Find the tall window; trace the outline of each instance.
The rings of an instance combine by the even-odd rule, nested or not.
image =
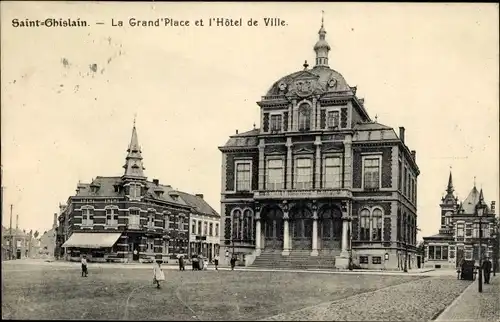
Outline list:
[[[380,188],[380,158],[364,158],[364,167],[363,171],[364,173],[364,189],[376,189]]]
[[[148,220],[147,227],[150,228],[154,228],[155,224],[155,212],[151,211],[148,211]]]
[[[204,236],[207,236],[208,234],[208,224],[205,220],[204,225]]]
[[[250,184],[251,180],[250,169],[250,162],[240,162],[236,164],[236,191],[250,191]]]
[[[83,210],[82,208],[82,226],[92,226],[93,224],[93,209],[88,208],[84,208]]]
[[[312,185],[312,159],[306,158],[300,158],[296,160],[295,183],[295,189],[311,189]]]
[[[281,131],[282,125],[282,115],[271,115],[271,131]]]
[[[201,237],[202,233],[202,221],[198,221],[198,235],[200,235]]]
[[[141,186],[138,184],[131,183],[129,187],[129,194],[131,198],[139,198],[141,195]]]
[[[370,240],[370,213],[368,209],[364,209],[361,211],[360,218],[360,240]]]
[[[245,240],[250,240],[252,239],[253,231],[253,227],[252,212],[248,209],[247,208],[244,212],[243,216],[242,227],[242,238]]]
[[[196,221],[194,220],[192,220],[191,229],[191,234],[196,234]]]
[[[219,225],[217,222],[215,225],[215,236],[219,236]]]
[[[131,209],[129,212],[129,226],[138,229],[140,224],[140,215],[139,210],[135,209]]]
[[[472,227],[470,223],[467,223],[465,227],[466,227],[465,230],[465,236],[468,237],[472,237]]]
[[[379,209],[374,209],[372,215],[372,241],[381,241],[382,239],[382,211]]]
[[[118,224],[118,209],[114,208],[107,208],[106,211],[106,225],[109,226],[117,226]]]
[[[241,210],[237,209],[233,211],[232,221],[233,225],[232,233],[233,239],[237,240],[241,239],[241,222],[242,218],[241,217],[242,215]]]
[[[341,188],[341,161],[340,157],[328,157],[324,159],[325,164],[324,167],[324,177],[323,181],[324,188]]]
[[[457,224],[457,240],[462,241],[463,241],[464,235],[464,225],[462,224]]]
[[[284,188],[284,164],[283,160],[268,160],[267,176],[266,185],[266,189],[271,190],[280,190]]]
[[[299,130],[302,131],[306,131],[310,130],[311,117],[310,116],[311,112],[309,111],[311,110],[309,105],[305,103],[304,103],[300,105],[298,112],[299,116],[298,115],[299,125]]]
[[[339,126],[339,111],[329,111],[328,113],[327,120],[327,124],[328,128],[338,128]]]
[[[213,236],[214,235],[213,232],[213,223],[210,223],[209,226],[209,236]]]
[[[398,175],[399,173],[398,180],[398,188],[401,192],[402,190],[402,182],[403,178],[402,173],[403,173],[402,168],[402,163],[400,159],[398,162]]]

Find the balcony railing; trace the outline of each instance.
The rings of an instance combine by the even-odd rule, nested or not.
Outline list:
[[[276,190],[256,191],[254,194],[254,199],[290,199],[313,198],[351,198],[353,193],[348,189],[341,189],[316,189],[294,190]]]

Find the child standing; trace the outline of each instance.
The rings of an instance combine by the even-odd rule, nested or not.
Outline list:
[[[156,284],[158,289],[160,289],[160,281],[164,281],[165,280],[165,276],[161,268],[161,260],[157,260],[154,264],[153,269],[153,283]]]
[[[82,273],[82,277],[86,277],[88,276],[87,263],[86,255],[83,255],[81,261]]]

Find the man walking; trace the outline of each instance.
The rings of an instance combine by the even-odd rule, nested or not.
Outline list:
[[[231,269],[232,270],[234,270],[236,261],[236,257],[234,256],[233,255],[230,261]]]
[[[214,258],[214,265],[216,270],[218,270],[219,261],[219,257],[217,254]]]
[[[485,259],[482,264],[482,269],[484,278],[484,282],[485,284],[489,284],[490,280],[490,276],[492,267],[492,264],[489,258],[485,258]]]
[[[180,271],[184,271],[185,270],[184,261],[184,256],[182,255],[181,254],[178,260],[179,264],[179,269]]]

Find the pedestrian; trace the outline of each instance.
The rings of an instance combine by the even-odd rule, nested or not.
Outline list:
[[[490,280],[490,276],[492,267],[492,264],[489,258],[485,258],[485,259],[482,264],[482,268],[484,279],[485,284],[489,284]]]
[[[216,270],[218,270],[219,258],[219,257],[217,254],[214,258],[214,265]]]
[[[185,269],[184,260],[184,256],[182,255],[181,254],[178,260],[179,264],[179,269],[180,271],[184,271]]]
[[[87,262],[86,255],[83,255],[81,259],[81,263],[82,273],[81,271],[82,277],[87,277],[88,275]]]
[[[208,258],[205,257],[203,260],[203,269],[206,270],[208,269],[208,265],[209,263]]]
[[[157,288],[160,289],[160,281],[164,281],[165,280],[165,276],[161,268],[161,260],[157,260],[153,265],[153,284],[156,284]]]
[[[192,268],[193,272],[194,270],[198,270],[198,258],[196,254],[195,253],[192,257]]]
[[[234,270],[236,261],[236,257],[234,256],[233,255],[230,261],[231,269],[232,270]]]
[[[464,258],[462,257],[459,261],[457,267],[457,279],[463,279],[462,274],[463,266],[464,262]]]

